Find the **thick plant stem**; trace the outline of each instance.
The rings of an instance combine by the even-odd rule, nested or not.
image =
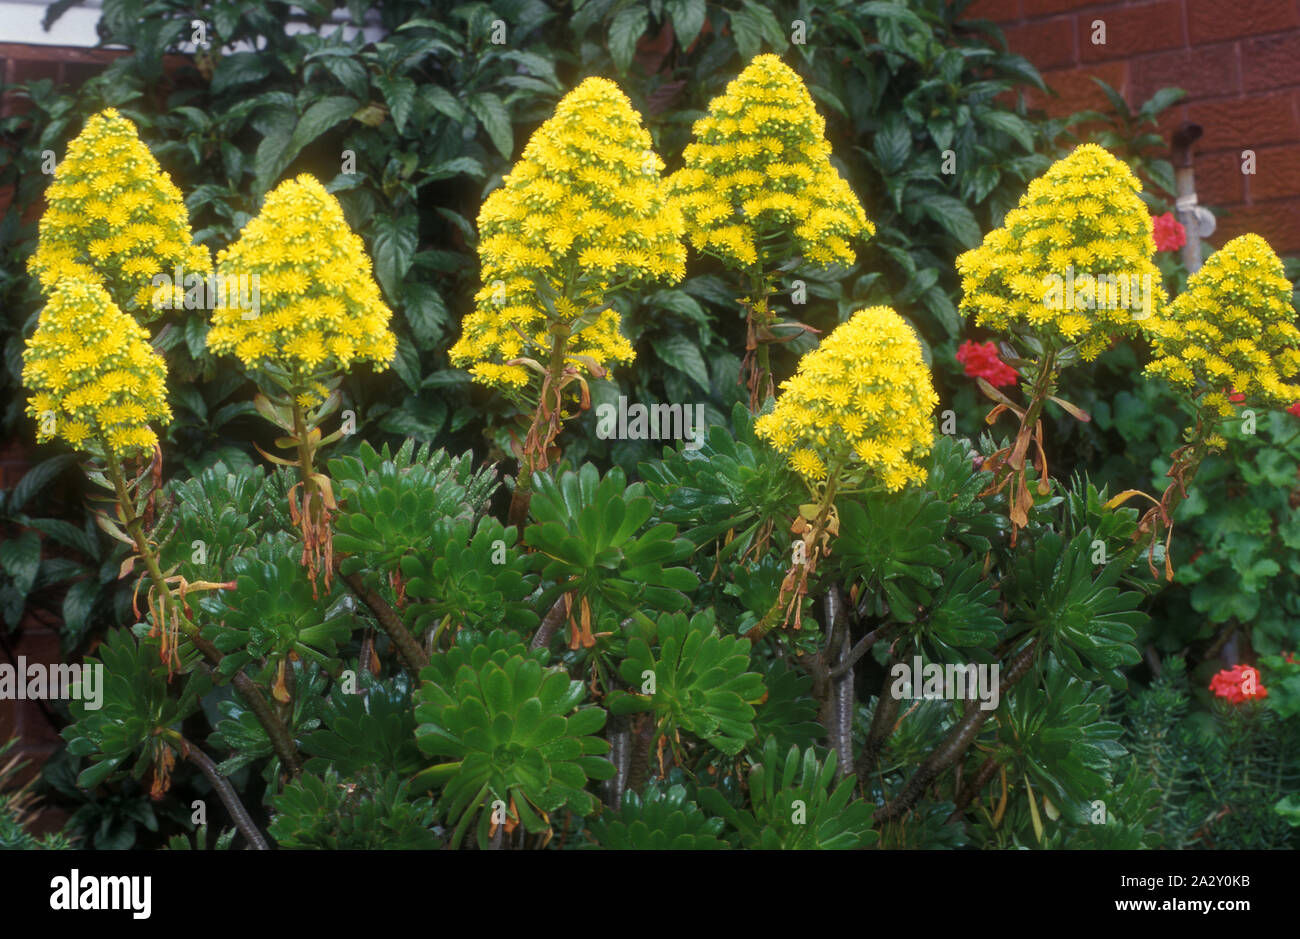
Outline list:
[[[625,791],[640,792],[649,775],[651,750],[655,735],[655,726],[652,714],[642,713],[634,716],[631,737],[631,748],[627,780]]]
[[[971,802],[996,773],[1000,764],[993,757],[989,757],[981,765],[974,778],[966,785],[962,789],[955,802],[955,808],[947,820],[948,823],[957,822]]]
[[[527,520],[533,485],[532,476],[535,471],[543,469],[548,465],[547,450],[558,434],[563,401],[562,383],[569,333],[567,327],[552,329],[552,346],[549,364],[538,405],[534,412],[520,458],[520,467],[506,522],[521,532]],[[547,398],[554,395],[554,408]]]
[[[311,477],[313,470],[313,461],[305,416],[302,406],[295,400],[292,409],[298,457],[298,468],[300,480],[306,491],[312,484]]]
[[[290,775],[296,777],[301,773],[301,765],[293,739],[285,725],[275,715],[258,685],[241,670],[235,673],[231,681],[265,729],[275,752]],[[120,464],[112,450],[105,445],[106,460],[109,476],[113,481],[126,525],[140,556],[144,561],[150,578],[161,597],[171,595],[156,554],[144,534],[142,520],[136,514],[128,492]],[[210,662],[219,669],[223,655],[211,642],[203,638],[199,629],[183,611],[177,611],[177,620],[181,630]],[[159,630],[166,629],[166,623],[157,623]]]
[[[875,770],[876,764],[887,740],[892,732],[900,703],[899,699],[888,692],[893,680],[888,668],[878,696],[871,725],[862,751],[855,766],[856,775],[862,781]]]
[[[831,679],[838,678],[852,669],[855,664],[879,641],[888,637],[898,628],[899,624],[894,622],[889,622],[878,627],[864,636],[841,658],[840,662],[831,669],[830,674]]]
[[[771,325],[771,316],[767,308],[767,290],[764,274],[760,265],[749,274],[749,309],[747,329],[747,345],[752,344],[752,348],[747,348],[747,357],[752,356],[748,378],[749,406],[751,413],[758,413],[772,389],[770,357],[770,344],[767,339],[759,336],[760,329],[766,331]]]
[[[548,646],[555,633],[564,622],[565,610],[565,597],[563,593],[554,603],[540,624],[530,643],[529,649],[536,649]]]
[[[209,781],[234,821],[236,827],[252,848],[259,850],[269,850],[268,844],[252,820],[227,778],[220,773],[211,759],[195,744],[180,737],[180,748],[183,756],[197,767]]]
[[[406,628],[400,617],[381,595],[367,586],[359,573],[344,574],[339,567],[339,559],[335,557],[335,568],[340,577],[349,588],[373,613],[381,626],[391,639],[409,671],[417,678],[421,669],[429,665],[429,656]]]
[[[971,706],[939,745],[929,754],[893,801],[877,810],[875,817],[878,822],[894,821],[914,807],[930,784],[943,772],[956,763],[966,752],[993,711]],[[1000,681],[1000,694],[1004,694],[1029,671],[1040,645],[1036,638],[1012,662]]]

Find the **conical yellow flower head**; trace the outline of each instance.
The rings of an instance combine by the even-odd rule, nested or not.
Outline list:
[[[921,462],[929,454],[933,441],[931,414],[939,403],[914,330],[891,309],[883,306],[863,309],[829,334],[817,348],[803,356],[793,377],[783,383],[773,411],[758,418],[754,431],[790,460],[791,467],[811,482],[824,479],[830,466],[853,475],[864,468],[892,492],[927,476]]]
[[[673,200],[680,206],[692,245],[701,252],[717,256],[731,267],[748,268],[774,249],[760,246],[760,237],[775,232],[787,232],[791,242],[786,249],[819,266],[854,263],[853,237],[873,235],[875,230],[848,184],[828,161],[832,149],[825,139],[825,125],[800,77],[774,54],[760,55],[709,105],[709,114],[693,125],[695,140],[684,149],[684,167],[668,178]]]
[[[964,295],[960,308],[963,314],[976,313],[976,323],[999,331],[1026,330],[1055,346],[1078,343],[1081,357],[1090,361],[1109,346],[1114,334],[1135,334],[1139,322],[1160,313],[1166,300],[1159,271],[1151,261],[1155,251],[1152,217],[1139,196],[1142,185],[1123,162],[1097,145],[1085,143],[1030,184],[1018,207],[1007,213],[1002,227],[989,233],[981,246],[957,257]]]
[[[475,297],[477,308],[465,317],[462,336],[449,352],[452,365],[466,366],[481,383],[521,388],[529,382],[526,368],[503,364],[521,356],[547,361],[551,346],[550,325],[572,326],[585,312],[604,305],[612,285],[678,280],[685,274],[681,217],[666,204],[660,173],[665,165],[653,150],[651,137],[625,95],[610,80],[587,78],[559,102],[555,114],[532,135],[519,162],[483,203],[478,219],[482,288]],[[568,363],[589,372],[579,355],[601,364],[631,362],[635,352],[621,332],[618,312],[608,310],[578,324],[568,342]]]
[[[1210,389],[1201,403],[1216,408],[1224,418],[1235,414],[1225,388],[1276,406],[1287,406],[1300,398],[1300,384],[1292,383],[1300,374],[1300,333],[1295,324],[1296,311],[1292,303],[1292,285],[1285,277],[1282,263],[1264,239],[1252,233],[1235,238],[1211,255],[1199,271],[1189,277],[1187,289],[1168,306],[1168,315],[1149,324],[1154,357],[1145,370],[1148,375],[1162,377],[1177,387],[1192,390],[1201,382]]]
[[[125,456],[143,450],[151,453],[158,440],[149,422],[169,423],[172,415],[166,401],[166,369],[163,359],[152,348],[145,330],[115,305],[107,292],[98,283],[65,278],[56,285],[24,353],[23,383],[32,393],[26,412],[36,420],[38,441],[61,437],[78,449],[105,443],[118,455]]]
[[[207,278],[213,267],[207,248],[193,244],[188,214],[178,189],[138,137],[133,123],[111,108],[90,117],[81,133],[72,141],[45,194],[48,207],[40,221],[38,249],[27,264],[48,297],[63,278],[101,281],[117,305],[147,323],[160,313],[152,304],[157,288],[152,285],[154,275],[165,274],[171,283],[179,266],[183,277],[193,274]]]
[[[316,387],[316,380],[361,360],[372,362],[377,370],[385,369],[395,354],[396,338],[387,326],[392,313],[382,299],[362,239],[349,229],[338,201],[313,177],[305,174],[282,183],[267,195],[262,212],[244,228],[238,241],[218,254],[218,277],[231,295],[236,283],[258,298],[251,311],[245,304],[228,303],[214,309],[206,345],[214,353],[232,352],[249,368],[266,368],[280,372],[297,389]]]

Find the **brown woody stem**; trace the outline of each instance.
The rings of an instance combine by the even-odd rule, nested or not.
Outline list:
[[[420,670],[429,664],[429,658],[425,651],[409,632],[402,620],[390,604],[379,594],[366,585],[362,577],[358,573],[344,574],[339,566],[342,560],[335,556],[335,569],[346,585],[371,611],[390,638],[408,670],[418,678]]]
[[[295,777],[301,773],[301,766],[294,741],[286,726],[277,718],[258,685],[240,669],[232,677],[231,681],[265,729],[275,752],[288,772]],[[144,534],[142,520],[136,515],[119,462],[109,446],[105,443],[106,462],[109,475],[114,484],[125,522],[152,581],[160,596],[169,596],[170,592],[156,554]],[[198,628],[181,609],[176,617],[181,630],[209,661],[216,667],[215,674],[220,674],[219,667],[224,656],[212,643],[203,638]],[[159,630],[166,629],[166,623],[157,623]]]
[[[945,738],[924,760],[895,799],[876,811],[875,817],[878,822],[892,821],[909,811],[919,800],[927,788],[940,774],[953,765],[964,755],[993,711],[971,706]],[[1037,654],[1039,643],[1035,638],[1012,662],[1000,681],[1000,693],[1004,694],[1027,673]]]
[[[268,850],[269,846],[226,777],[221,774],[211,759],[195,744],[178,736],[182,755],[197,767],[208,780],[231,816],[236,827],[251,847],[260,850]]]

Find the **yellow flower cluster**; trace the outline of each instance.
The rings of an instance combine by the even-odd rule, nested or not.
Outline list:
[[[213,269],[208,249],[193,244],[188,214],[180,193],[139,138],[132,122],[110,108],[91,117],[82,131],[71,143],[45,195],[48,207],[40,221],[38,249],[28,262],[28,270],[36,275],[47,297],[66,278],[102,283],[116,304],[145,323],[159,315],[152,303],[156,288],[151,285],[155,274],[165,274],[172,279],[178,266],[186,277],[192,273],[206,278]]]
[[[1176,387],[1193,391],[1199,384],[1206,392],[1201,403],[1226,418],[1236,413],[1228,394],[1232,390],[1269,406],[1284,407],[1300,399],[1300,384],[1292,383],[1300,374],[1300,330],[1296,328],[1291,284],[1285,277],[1282,263],[1263,238],[1250,233],[1231,240],[1208,258],[1203,267],[1189,278],[1186,291],[1169,304],[1167,315],[1147,325],[1153,345],[1153,359],[1145,370],[1148,375],[1163,378]]]
[[[1027,330],[1052,345],[1078,344],[1080,357],[1090,361],[1107,348],[1115,334],[1134,334],[1139,322],[1160,314],[1166,300],[1159,271],[1151,261],[1155,251],[1152,217],[1139,196],[1141,184],[1124,163],[1093,143],[1080,146],[1030,184],[1018,207],[1007,213],[1002,227],[989,233],[981,246],[963,254],[956,259],[964,293],[960,308],[963,314],[976,313],[976,323],[998,331]]]
[[[248,367],[279,371],[295,391],[318,387],[318,379],[364,359],[383,371],[395,355],[396,338],[387,326],[391,315],[372,276],[372,266],[361,238],[350,230],[337,200],[313,177],[305,174],[282,183],[267,195],[262,212],[245,227],[238,241],[218,254],[218,277],[230,285],[246,277],[257,300],[254,310],[231,304],[214,308],[207,344],[212,353],[232,352]]]
[[[56,284],[24,353],[23,383],[33,392],[26,412],[36,420],[38,441],[61,437],[78,449],[97,451],[105,445],[120,456],[153,449],[158,439],[149,421],[169,422],[172,414],[166,402],[166,367],[161,357],[153,350],[144,329],[116,306],[105,289],[97,283],[65,278]]]
[[[924,481],[927,472],[920,463],[929,454],[933,441],[931,414],[939,403],[914,330],[889,307],[864,308],[841,325],[801,359],[795,376],[784,382],[774,410],[758,418],[754,431],[788,458],[793,469],[813,483],[828,476],[828,466],[851,475],[864,468],[892,492],[901,489],[910,481]]]
[[[761,259],[768,267],[773,260],[761,239],[774,232],[789,233],[795,250],[806,261],[824,267],[835,263],[852,264],[855,257],[851,239],[876,231],[847,183],[829,162],[830,146],[825,139],[825,125],[800,77],[774,54],[758,55],[709,107],[709,113],[693,125],[695,140],[684,149],[684,167],[667,179],[673,201],[680,206],[692,245],[701,252],[714,254],[732,267],[749,268]]]
[[[465,317],[462,336],[449,352],[452,365],[469,367],[477,382],[517,389],[528,385],[528,370],[504,363],[521,356],[548,362],[554,327],[569,328],[566,363],[591,372],[581,355],[600,365],[632,362],[634,349],[620,331],[620,317],[614,310],[590,313],[608,302],[608,294],[623,286],[654,281],[675,282],[685,274],[681,216],[666,203],[661,176],[664,164],[652,148],[652,139],[626,96],[610,80],[588,78],[559,102],[555,114],[532,135],[519,162],[483,203],[478,219],[482,288],[475,296],[476,308]]]

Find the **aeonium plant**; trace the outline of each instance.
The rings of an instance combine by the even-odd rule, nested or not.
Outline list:
[[[1026,524],[1033,501],[1027,482],[1026,460],[1033,449],[1040,496],[1049,488],[1040,417],[1049,399],[1080,420],[1091,419],[1081,409],[1054,395],[1061,370],[1076,361],[1094,359],[1120,336],[1137,336],[1142,324],[1161,314],[1167,301],[1154,259],[1153,221],[1139,195],[1142,186],[1128,166],[1097,145],[1085,143],[1029,184],[1017,207],[1008,212],[1001,227],[990,232],[980,246],[957,257],[964,295],[959,310],[975,316],[975,323],[1008,336],[1004,361],[1024,374],[1024,402],[1016,402],[981,376],[979,386],[996,404],[988,418],[990,424],[1005,411],[1018,417],[1019,429],[1011,446],[989,458],[999,489],[1010,485],[1010,516],[1016,531]]]
[[[179,663],[178,638],[181,626],[179,607],[171,603],[171,591],[145,529],[148,489],[139,485],[151,464],[157,465],[158,440],[153,424],[165,426],[173,416],[166,400],[166,366],[161,356],[150,346],[145,329],[119,309],[99,282],[66,277],[55,286],[24,352],[23,382],[32,392],[26,412],[37,421],[37,440],[60,438],[91,457],[87,475],[112,494],[107,500],[117,505],[114,517],[101,510],[95,515],[101,529],[135,549],[124,570],[140,559],[152,582],[147,598],[154,617],[154,632],[163,627],[161,654],[170,665]],[[146,465],[145,473],[129,477],[123,463],[137,458]]]
[[[163,308],[183,307],[183,297],[175,297],[189,275],[207,276],[213,271],[209,250],[193,243],[188,214],[180,192],[137,134],[134,124],[113,108],[94,114],[69,145],[65,157],[55,168],[53,181],[45,192],[46,209],[40,220],[38,248],[27,263],[47,298],[66,278],[101,284],[118,308],[144,325],[157,318]],[[162,274],[172,296],[162,297],[154,278]],[[180,284],[174,276],[177,271],[183,272]]]
[[[234,353],[261,389],[254,403],[261,414],[286,432],[276,445],[294,452],[292,460],[263,453],[272,462],[298,469],[300,492],[290,505],[303,537],[303,561],[314,579],[323,568],[328,591],[333,565],[329,519],[337,505],[329,478],[315,467],[319,447],[340,438],[342,429],[323,437],[320,424],[339,407],[341,376],[356,362],[369,362],[382,371],[394,357],[397,339],[387,326],[392,313],[384,303],[361,238],[350,230],[337,200],[313,177],[305,174],[276,186],[267,196],[260,214],[248,223],[237,242],[218,253],[217,273],[228,282],[251,281],[256,301],[251,309],[233,303],[215,306],[206,345],[214,353]]]
[[[873,485],[893,493],[926,477],[922,462],[929,453],[934,437],[931,415],[939,402],[914,329],[887,306],[861,309],[801,359],[795,375],[784,383],[773,410],[757,418],[754,432],[788,458],[790,466],[808,484],[811,501],[804,505],[792,529],[800,539],[776,605],[750,635],[756,640],[781,621],[800,625],[800,605],[819,557],[830,551],[830,538],[839,531],[834,499]]]
[[[1225,422],[1240,420],[1243,408],[1283,409],[1300,398],[1300,330],[1296,327],[1291,285],[1280,261],[1263,237],[1250,233],[1231,240],[1208,258],[1203,267],[1188,278],[1187,290],[1170,303],[1166,313],[1146,324],[1154,355],[1144,374],[1167,381],[1180,396],[1194,423],[1183,431],[1185,444],[1174,452],[1168,475],[1171,481],[1161,499],[1149,510],[1143,520],[1143,530],[1150,533],[1153,552],[1161,526],[1166,530],[1165,572],[1168,580],[1174,576],[1167,546],[1172,535],[1172,517],[1204,457],[1227,447],[1221,428]]]
[[[854,240],[872,236],[875,230],[851,188],[830,162],[831,148],[825,137],[825,124],[800,76],[773,54],[758,55],[709,105],[708,113],[693,125],[694,140],[683,151],[683,166],[667,180],[672,203],[681,209],[691,246],[740,275],[744,293],[739,302],[748,320],[744,372],[752,413],[774,392],[770,355],[770,344],[792,340],[802,332],[817,332],[802,322],[782,320],[772,305],[777,279],[804,263],[824,268],[854,263]]]
[[[607,378],[610,365],[631,363],[635,352],[620,330],[620,316],[610,303],[619,292],[634,285],[679,281],[685,272],[681,216],[666,199],[660,174],[664,167],[638,114],[615,84],[603,78],[588,78],[559,102],[554,115],[533,134],[520,161],[483,203],[478,220],[482,286],[449,357],[454,365],[469,367],[473,380],[503,390],[528,417],[525,439],[516,445],[520,468],[508,520],[518,526],[526,519],[533,473],[546,468],[559,454],[552,448],[566,418],[573,416],[570,386],[577,385],[579,409],[590,407],[586,377]]]

